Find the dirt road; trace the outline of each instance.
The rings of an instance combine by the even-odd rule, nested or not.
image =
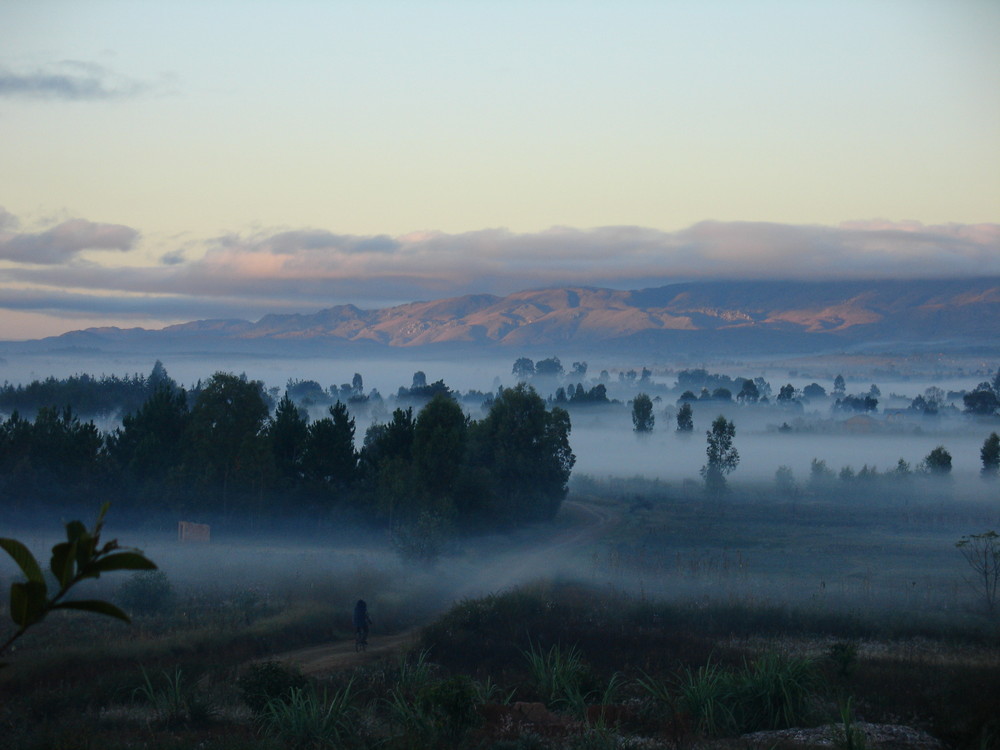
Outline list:
[[[282,653],[269,657],[268,660],[279,660],[298,667],[303,674],[315,676],[360,666],[392,654],[404,651],[415,643],[418,633],[416,629],[392,636],[370,638],[367,650],[363,652],[356,652],[353,640],[321,645]]]
[[[486,566],[494,572],[489,578],[489,589],[498,590],[538,577],[539,571],[549,570],[554,557],[598,540],[618,519],[612,512],[589,503],[578,501],[565,501],[561,512],[570,523],[540,543],[536,540],[530,545],[509,551],[503,565]],[[416,643],[420,629],[413,629],[397,635],[371,638],[366,652],[356,652],[353,640],[323,644],[267,657],[298,666],[303,674],[316,676],[360,666],[405,650]],[[456,600],[474,593],[469,591],[456,591]],[[480,578],[476,586],[482,588],[484,579]]]

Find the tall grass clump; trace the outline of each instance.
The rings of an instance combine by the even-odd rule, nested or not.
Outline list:
[[[656,703],[667,708],[672,721],[676,722],[679,716],[687,716],[694,732],[707,736],[718,737],[747,732],[787,728],[807,723],[811,719],[817,696],[822,688],[822,681],[813,662],[807,659],[786,657],[776,654],[765,654],[753,662],[745,662],[739,670],[728,670],[710,660],[697,668],[686,667],[679,671],[671,683],[648,676],[637,680],[636,684],[651,696]]]
[[[417,653],[414,659],[407,654],[400,658],[394,684],[383,699],[395,736],[395,740],[403,746],[432,746],[436,734],[433,717],[429,711],[426,702],[418,699],[434,680],[435,665],[428,661],[429,651],[425,649]]]
[[[358,713],[351,703],[352,682],[330,695],[325,689],[321,696],[309,688],[292,688],[286,698],[271,698],[257,721],[257,726],[262,733],[277,740],[285,747],[300,750],[328,747],[333,748],[348,747],[361,741]]]
[[[168,727],[205,723],[214,713],[213,707],[198,691],[196,687],[185,680],[183,672],[179,667],[172,672],[163,671],[161,680],[155,683],[152,677],[142,668],[143,684],[133,691],[133,698],[139,698],[151,708],[157,721]]]
[[[696,669],[686,667],[680,671],[675,682],[678,695],[676,706],[689,716],[693,724],[693,729],[700,734],[712,736],[722,736],[735,726],[735,718],[731,707],[733,703],[732,682],[729,675],[719,664],[710,661]]]
[[[841,722],[835,729],[834,743],[838,750],[867,750],[866,735],[855,722],[853,707],[853,698],[849,697],[846,701],[841,702],[839,707]]]
[[[768,653],[759,657],[751,663],[745,662],[742,668],[728,677],[735,697],[734,710],[737,730],[743,732],[789,728],[809,722],[817,695],[823,684],[814,661],[805,658],[784,656],[776,653]]]
[[[528,664],[529,673],[535,689],[546,705],[553,708],[560,707],[568,708],[578,713],[583,711],[585,700],[584,685],[588,672],[578,649],[574,647],[565,648],[557,644],[544,651],[532,644],[527,652],[522,652]]]

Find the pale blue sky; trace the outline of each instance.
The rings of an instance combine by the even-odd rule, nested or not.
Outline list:
[[[923,272],[1000,273],[1000,3],[987,0],[684,2],[58,2],[6,0],[0,11],[0,339],[40,335],[101,323],[151,326],[210,315],[249,317],[348,302],[370,307],[411,299],[561,283],[622,284],[787,269],[787,275]]]

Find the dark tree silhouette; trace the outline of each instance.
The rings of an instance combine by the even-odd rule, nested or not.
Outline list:
[[[547,412],[544,402],[533,388],[521,384],[513,388],[501,388],[486,417],[473,425],[470,434],[473,462],[489,473],[494,494],[498,503],[497,514],[509,520],[520,522],[553,518],[567,492],[567,483],[575,460],[568,439],[571,428],[569,414],[558,406]]]
[[[742,384],[741,388],[736,397],[737,401],[741,403],[757,403],[760,398],[760,393],[756,384],[751,380],[744,380]]]
[[[412,448],[417,478],[421,488],[430,502],[440,507],[434,510],[448,510],[453,502],[452,498],[456,482],[465,460],[468,425],[468,421],[461,407],[455,400],[438,394],[419,413],[415,423]]]
[[[644,433],[652,431],[655,421],[655,417],[653,413],[653,404],[651,399],[646,393],[639,393],[633,401],[632,418],[635,432]]]
[[[981,472],[983,476],[992,477],[996,477],[1000,469],[1000,435],[993,431],[985,440],[980,452],[982,464]]]
[[[339,401],[328,409],[329,416],[309,424],[302,463],[305,476],[316,486],[341,491],[349,487],[356,477],[357,469],[357,455],[354,444],[355,422],[342,402]]]
[[[725,476],[735,470],[740,460],[739,454],[733,443],[735,432],[734,424],[721,415],[713,421],[711,429],[706,432],[707,440],[706,454],[708,463],[700,469],[706,483],[706,490],[712,494],[721,494],[727,490]]]
[[[160,380],[152,394],[136,413],[124,416],[122,427],[114,432],[109,439],[109,451],[130,482],[140,486],[157,485],[167,480],[169,474],[179,466],[183,458],[185,433],[188,429],[190,416],[186,392],[166,380]]]
[[[677,432],[688,433],[693,432],[693,409],[690,403],[685,401],[681,406],[677,414],[676,420],[677,424]]]
[[[530,379],[535,373],[535,364],[530,358],[524,357],[520,357],[514,363],[512,369],[512,374],[520,381],[525,381]]]
[[[262,431],[270,414],[262,383],[228,373],[220,372],[213,375],[198,395],[190,415],[188,447],[186,460],[193,477],[202,485],[220,488],[222,511],[227,513],[230,490],[236,486],[247,488],[255,481],[262,482],[261,472],[264,462],[265,447],[262,441]]]
[[[279,481],[286,483],[295,483],[301,478],[302,464],[308,433],[308,420],[304,412],[299,410],[287,392],[277,406],[275,414],[267,426],[265,432],[274,462],[276,475]]]
[[[952,455],[942,446],[938,446],[931,451],[925,458],[923,464],[929,474],[940,476],[946,476],[952,471]]]

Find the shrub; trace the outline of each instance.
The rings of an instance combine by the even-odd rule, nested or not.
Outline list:
[[[417,700],[421,713],[427,716],[439,741],[444,741],[448,744],[455,744],[471,729],[479,723],[481,718],[476,706],[480,703],[476,684],[465,675],[458,675],[426,684],[418,691]]]
[[[833,644],[827,649],[826,656],[827,660],[833,664],[836,670],[837,676],[841,678],[849,678],[854,672],[857,666],[857,662],[858,648],[856,642],[846,641],[842,641]]]
[[[303,690],[308,683],[305,677],[296,670],[276,661],[268,661],[251,665],[246,673],[239,678],[237,682],[242,698],[253,714],[259,716],[265,713],[269,703],[276,701],[290,700],[293,690]]]
[[[116,599],[121,606],[135,615],[152,615],[166,613],[173,607],[175,600],[175,595],[173,587],[165,573],[158,570],[138,572],[120,585],[116,593]]]

